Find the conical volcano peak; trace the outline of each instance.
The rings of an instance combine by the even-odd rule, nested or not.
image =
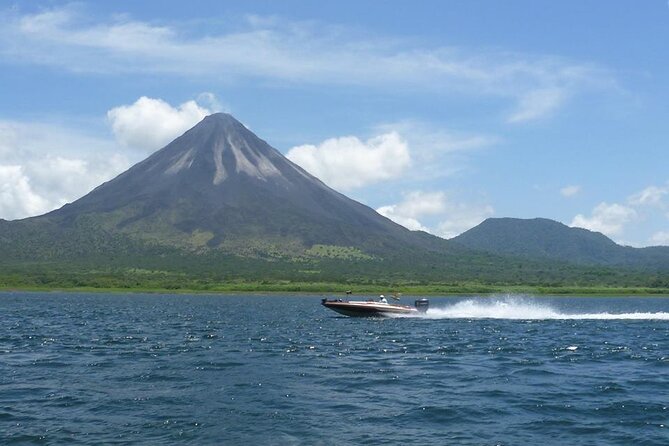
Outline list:
[[[231,114],[223,112],[215,112],[205,117],[204,120],[210,121],[225,122],[233,122],[238,123],[240,122],[231,115]]]
[[[241,122],[240,122],[230,114],[222,112],[218,112],[207,116],[199,123],[202,124],[210,124],[219,125],[236,126],[240,126],[245,128]]]
[[[161,171],[168,175],[182,175],[196,172],[199,177],[208,177],[211,184],[218,185],[231,178],[242,175],[265,181],[271,178],[282,179],[284,169],[295,170],[294,166],[275,149],[258,137],[232,115],[225,113],[216,113],[206,117],[187,132],[156,153],[147,162],[155,166],[150,171]]]
[[[246,136],[252,136],[257,138],[248,128],[230,114],[221,112],[219,112],[207,116],[186,133],[196,132],[194,133],[213,134],[232,134],[241,133]]]

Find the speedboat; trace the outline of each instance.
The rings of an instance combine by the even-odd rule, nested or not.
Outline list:
[[[403,305],[370,299],[365,301],[353,301],[338,299],[328,299],[324,298],[321,302],[323,306],[344,315],[354,317],[391,317],[397,315],[417,315],[428,311],[429,303],[428,299],[417,299],[413,307],[408,305]]]

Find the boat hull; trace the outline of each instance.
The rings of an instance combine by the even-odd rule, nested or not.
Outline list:
[[[416,308],[404,305],[388,304],[372,301],[355,301],[333,300],[322,299],[322,305],[338,313],[352,317],[390,317],[398,315],[410,315],[419,313]]]

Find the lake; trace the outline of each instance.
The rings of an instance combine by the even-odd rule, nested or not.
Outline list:
[[[0,444],[97,444],[356,445],[362,444],[469,445],[566,444],[573,445],[668,445],[669,436],[669,298],[546,297],[514,296],[430,298],[431,308],[424,317],[381,319],[346,318],[320,306],[320,296],[228,296],[17,293],[0,293]]]

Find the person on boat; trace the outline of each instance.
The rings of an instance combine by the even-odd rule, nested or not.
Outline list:
[[[388,302],[384,295],[380,295],[380,299],[379,302],[385,304],[389,303]]]

